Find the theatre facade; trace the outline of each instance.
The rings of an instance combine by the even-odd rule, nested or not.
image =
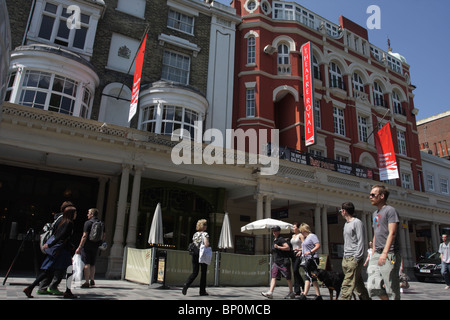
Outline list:
[[[367,38],[365,55],[354,52],[350,22],[341,19],[341,28],[317,16],[317,25],[280,21],[279,6],[290,4],[283,1],[232,2],[231,7],[193,0],[143,1],[38,1],[28,12],[14,10],[15,1],[7,1],[11,23],[18,27],[12,30],[13,48],[5,99],[0,112],[0,231],[1,269],[6,270],[25,238],[26,245],[15,268],[32,271],[32,240],[25,237],[31,228],[36,234],[65,200],[74,202],[78,210],[74,240],[80,239],[88,208],[97,207],[106,225],[108,249],[99,256],[97,271],[111,278],[120,278],[125,247],[145,248],[156,205],[161,202],[165,249],[186,250],[198,219],[207,218],[212,245],[216,251],[224,214],[228,212],[235,245],[230,251],[241,254],[261,254],[270,251],[264,237],[241,233],[241,226],[265,217],[309,223],[322,242],[321,253],[329,255],[334,268],[339,268],[343,245],[342,230],[344,222],[337,212],[343,202],[352,201],[367,230],[367,243],[371,237],[371,214],[374,210],[368,197],[372,185],[380,183],[373,138],[367,134],[382,121],[405,133],[406,151],[396,149],[402,174],[410,176],[410,187],[400,181],[386,182],[391,190],[390,203],[398,210],[401,219],[399,235],[406,264],[410,266],[430,247],[436,251],[442,229],[450,225],[450,198],[423,192],[412,91],[407,63],[398,58],[393,70],[386,59],[379,62],[371,51]],[[270,139],[260,147],[265,155],[277,149],[276,170],[267,175],[267,163],[256,161],[251,153],[235,152],[204,140],[189,140],[191,163],[173,161],[180,142],[180,130],[201,138],[208,129],[218,129],[225,138],[227,129],[279,130],[278,147]],[[319,144],[307,149],[301,139],[303,132],[301,79],[298,61],[300,44],[313,39],[319,74],[316,85],[321,123],[318,132]],[[127,73],[145,26],[143,20],[154,24],[149,34],[137,115],[127,123],[133,76]],[[58,27],[48,27],[49,21],[66,22],[68,2],[78,4],[83,14],[82,28],[63,33]],[[353,71],[358,71],[362,79],[361,90],[354,90]],[[243,53],[255,53],[256,61],[243,61]],[[359,129],[356,124],[363,115],[368,122]],[[401,98],[399,106],[393,100],[397,89]],[[388,104],[376,105],[381,95]],[[377,80],[384,91],[375,90]],[[201,161],[195,162],[195,154],[201,154]],[[383,118],[388,108],[393,112]],[[386,57],[390,53],[376,50]]]

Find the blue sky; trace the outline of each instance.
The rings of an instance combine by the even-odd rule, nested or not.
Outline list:
[[[443,112],[450,111],[450,65],[449,61],[450,53],[450,1],[446,0],[340,0],[296,0],[295,2],[334,23],[338,24],[339,16],[342,15],[364,27],[372,14],[367,12],[367,8],[371,5],[376,5],[381,9],[380,29],[369,29],[369,42],[387,52],[387,39],[389,37],[393,51],[402,55],[410,66],[411,83],[418,88],[413,91],[415,107],[420,109],[416,119],[420,120]],[[230,0],[217,0],[223,4],[230,5]]]

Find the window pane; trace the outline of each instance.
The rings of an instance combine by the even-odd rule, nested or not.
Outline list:
[[[84,49],[85,42],[88,28],[84,27],[80,27],[82,28],[76,30],[74,39],[73,43],[73,47],[79,48],[80,49]]]
[[[42,21],[38,37],[45,39],[50,40],[53,28],[53,26],[55,19],[52,17],[51,17],[44,15],[42,19]]]

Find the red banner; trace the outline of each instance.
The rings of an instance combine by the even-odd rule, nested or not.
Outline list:
[[[314,121],[314,94],[312,65],[313,61],[312,56],[312,47],[311,42],[308,42],[301,47],[302,57],[303,81],[303,92],[304,106],[305,138],[306,146],[312,145],[316,143],[316,133]]]
[[[391,132],[389,123],[386,123],[375,135],[375,139],[378,159],[380,178],[381,181],[395,179],[399,178],[397,161],[396,160],[394,147],[393,145]]]
[[[136,113],[138,101],[142,71],[143,62],[145,50],[147,35],[146,34],[141,45],[139,48],[136,59],[134,76],[130,107],[129,116],[128,121],[130,122],[133,117]]]

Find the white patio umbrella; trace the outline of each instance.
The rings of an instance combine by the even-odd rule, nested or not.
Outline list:
[[[252,222],[242,227],[241,228],[241,232],[255,235],[259,235],[270,234],[272,227],[279,226],[282,233],[286,234],[291,232],[293,225],[289,223],[279,220],[268,218]]]
[[[221,231],[218,244],[218,248],[222,249],[233,248],[233,244],[231,230],[228,213],[227,214],[226,212],[224,217]]]
[[[150,230],[148,241],[149,244],[163,244],[163,225],[161,207],[160,203],[158,203],[154,213]]]

